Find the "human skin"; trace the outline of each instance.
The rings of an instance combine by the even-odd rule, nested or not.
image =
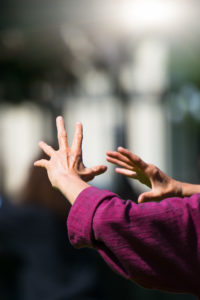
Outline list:
[[[57,151],[42,141],[39,144],[40,148],[49,156],[50,160],[43,159],[35,162],[33,166],[46,168],[52,186],[60,190],[72,205],[81,191],[91,186],[87,182],[93,179],[95,176],[103,174],[107,169],[105,165],[100,165],[89,168],[84,166],[82,158],[82,149],[83,129],[81,123],[76,123],[74,136],[72,146],[69,147],[67,139],[67,135],[63,118],[60,115],[56,120],[59,148]],[[138,199],[139,203],[151,201],[159,201],[167,197],[171,197],[176,196],[180,197],[189,196],[196,193],[200,193],[200,185],[196,185],[180,182],[173,179],[168,176],[155,166],[145,162],[139,157],[123,147],[118,147],[117,151],[107,151],[106,160],[121,167],[122,168],[116,168],[116,173],[135,179],[148,186],[151,190],[140,195]]]
[[[65,128],[64,120],[60,115],[56,120],[58,139],[59,149],[55,150],[44,142],[42,140],[39,144],[40,148],[51,158],[49,160],[43,159],[35,162],[34,166],[38,167],[42,167],[46,169],[48,174],[49,179],[53,187],[57,188],[61,191],[72,205],[80,192],[90,186],[87,182],[93,179],[94,177],[103,173],[107,170],[107,166],[101,165],[95,166],[91,168],[88,168],[84,166],[82,158],[82,149],[83,129],[81,123],[76,123],[74,136],[71,148],[69,147],[67,139],[67,134]]]
[[[117,173],[137,180],[149,187],[151,190],[147,192],[143,193],[139,196],[138,201],[140,203],[151,201],[159,201],[164,199],[168,197],[188,197],[196,193],[200,193],[200,185],[197,185],[186,183],[181,182],[173,179],[168,176],[157,167],[155,165],[144,162],[140,157],[131,152],[127,149],[122,147],[118,147],[117,151],[107,151],[107,155],[106,158],[108,162],[118,165],[121,168],[116,168]]]

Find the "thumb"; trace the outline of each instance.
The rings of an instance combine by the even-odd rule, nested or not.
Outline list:
[[[91,168],[94,173],[95,176],[103,174],[105,171],[106,173],[107,167],[103,165],[97,165],[99,166],[95,166]]]
[[[154,191],[150,191],[148,192],[143,193],[139,196],[138,201],[138,203],[141,203],[153,201],[158,201],[159,199],[158,193],[157,195]]]

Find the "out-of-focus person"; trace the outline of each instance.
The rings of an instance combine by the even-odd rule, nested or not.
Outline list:
[[[70,205],[59,191],[52,188],[47,178],[45,170],[41,170],[31,167],[27,181],[17,197],[16,205],[11,204],[6,198],[2,202],[2,206],[0,210],[0,300],[80,300],[121,299],[120,293],[126,292],[126,299],[130,299],[132,290],[130,285],[109,270],[92,249],[84,249],[80,252],[75,250],[70,244],[68,238],[66,224],[66,219]],[[118,286],[114,285],[118,282]],[[45,157],[44,155],[38,158]]]

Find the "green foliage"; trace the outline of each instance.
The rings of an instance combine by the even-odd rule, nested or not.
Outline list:
[[[171,89],[174,90],[178,90],[181,86],[186,84],[191,83],[197,87],[200,88],[200,45],[195,45],[191,46],[191,44],[186,45],[186,44],[182,45],[178,46],[180,47],[172,47],[171,52],[170,64],[169,69],[170,73]]]

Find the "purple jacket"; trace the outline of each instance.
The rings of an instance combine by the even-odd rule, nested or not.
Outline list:
[[[90,247],[96,249],[107,263],[116,271],[125,277],[147,288],[175,292],[191,293],[200,297],[200,194],[196,194],[188,198],[170,198],[166,199],[161,202],[152,202],[140,204],[136,204],[129,200],[124,200],[115,194],[109,191],[103,191],[93,187],[89,187],[80,193],[71,209],[67,220],[69,237],[72,245],[78,248],[85,247]]]

